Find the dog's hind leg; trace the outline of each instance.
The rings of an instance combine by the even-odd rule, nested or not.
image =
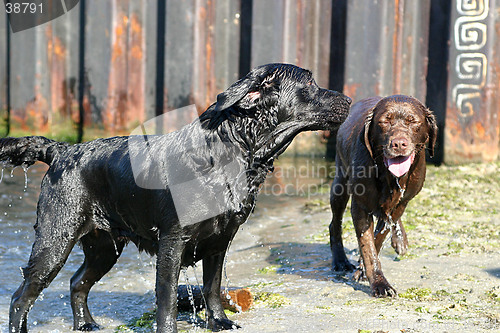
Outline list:
[[[349,198],[348,187],[348,177],[347,172],[341,165],[340,158],[336,157],[336,161],[337,169],[335,178],[330,191],[330,203],[333,217],[329,227],[330,237],[330,245],[333,258],[332,263],[332,269],[335,271],[351,271],[355,269],[355,266],[351,264],[346,256],[342,239],[342,218]]]
[[[93,319],[87,305],[87,300],[89,292],[93,285],[103,277],[115,264],[123,249],[125,242],[113,239],[112,235],[106,231],[95,229],[80,239],[85,256],[84,262],[71,279],[71,304],[73,312],[74,324],[74,330],[91,331],[101,328]]]
[[[23,273],[24,281],[15,293],[12,298],[10,306],[9,325],[9,332],[14,333],[23,332],[27,332],[27,319],[28,313],[37,298],[45,287],[46,288],[56,276],[64,264],[68,257],[78,238],[71,234],[71,230],[61,230],[52,225],[48,228],[42,228],[38,222],[36,227],[35,225],[36,236],[31,255],[27,267],[23,269]]]
[[[222,273],[224,262],[225,252],[209,257],[203,259],[203,291],[207,304],[208,326],[212,331],[217,331],[241,327],[227,318],[222,305],[220,297],[220,292]]]

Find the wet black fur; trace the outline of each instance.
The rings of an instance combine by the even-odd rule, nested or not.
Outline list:
[[[27,313],[40,293],[55,277],[75,244],[80,242],[85,254],[85,262],[71,279],[71,302],[74,318],[74,329],[93,330],[98,328],[87,307],[87,296],[91,287],[113,267],[127,242],[132,241],[141,249],[157,256],[157,274],[156,289],[158,310],[157,315],[158,332],[176,332],[176,292],[180,268],[203,260],[203,289],[207,304],[208,326],[214,330],[228,329],[236,325],[225,316],[219,296],[223,261],[228,245],[241,224],[246,221],[254,206],[258,189],[272,167],[274,158],[283,152],[297,134],[305,130],[336,129],[348,114],[350,99],[339,93],[319,88],[308,71],[292,65],[280,64],[269,64],[257,68],[217,96],[217,100],[200,118],[201,126],[195,122],[174,133],[149,138],[149,157],[144,160],[148,174],[156,174],[164,189],[159,191],[138,187],[133,175],[127,137],[100,139],[77,145],[61,144],[42,137],[29,137],[0,139],[0,163],[14,166],[42,161],[51,165],[42,182],[35,228],[36,236],[28,266],[24,270],[24,281],[13,296],[10,311],[10,332],[27,332]],[[164,172],[173,158],[184,166],[183,175],[188,179],[193,179],[210,169],[218,169],[230,159],[235,159],[246,178],[247,190],[242,197],[228,190],[224,194],[226,211],[216,217],[185,226],[180,224]],[[202,138],[208,144],[193,151],[184,149],[194,140]],[[213,186],[235,181],[223,176],[213,179]],[[230,149],[221,149],[221,143],[230,143]],[[200,204],[196,209],[211,209]],[[163,162],[155,164],[155,157]]]

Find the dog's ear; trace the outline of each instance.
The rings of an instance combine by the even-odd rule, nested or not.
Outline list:
[[[221,93],[217,96],[217,101],[199,117],[200,121],[204,123],[204,127],[208,129],[213,129],[218,127],[221,123],[227,119],[234,121],[236,116],[240,116],[245,113],[245,110],[249,110],[255,107],[259,104],[269,104],[269,95],[276,95],[274,94],[269,94],[271,88],[276,90],[278,86],[275,73],[276,66],[275,63],[258,67],[254,69],[243,78],[232,85],[225,91]],[[231,107],[238,106],[235,108]]]
[[[370,109],[365,118],[364,125],[364,133],[363,137],[364,143],[372,159],[374,158],[373,153],[373,152],[370,141],[370,134],[369,136],[370,128],[372,123],[374,112],[374,107]]]
[[[226,91],[220,93],[217,97],[217,102],[215,106],[215,111],[218,112],[222,111],[238,103],[243,108],[248,109],[254,106],[260,97],[260,93],[257,88],[257,83],[250,78],[246,77],[231,85]]]
[[[262,90],[275,82],[274,66],[269,65],[263,65],[265,66],[258,67],[254,69],[243,78],[231,85],[228,89],[217,96],[217,102],[215,106],[215,110],[217,113],[237,104],[238,107],[245,109],[250,109],[256,106],[261,98]]]
[[[435,117],[432,111],[426,108],[425,111],[425,118],[429,129],[428,138],[428,145],[430,158],[434,156],[434,151],[436,143],[437,137],[437,133],[438,129]]]

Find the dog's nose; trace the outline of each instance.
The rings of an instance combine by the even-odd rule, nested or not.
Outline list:
[[[390,147],[395,150],[404,150],[408,148],[409,144],[409,140],[403,137],[399,137],[391,140],[391,142]]]

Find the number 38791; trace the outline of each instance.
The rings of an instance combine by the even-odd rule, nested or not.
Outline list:
[[[24,2],[20,3],[6,3],[5,5],[7,14],[12,14],[10,13],[18,14],[30,13],[32,14],[39,13],[43,13],[43,8],[42,3],[38,4],[31,2]]]

